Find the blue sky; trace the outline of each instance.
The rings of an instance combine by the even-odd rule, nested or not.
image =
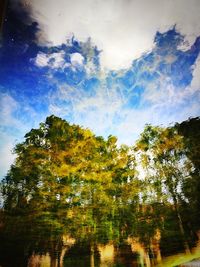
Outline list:
[[[26,132],[40,124],[49,115],[53,114],[66,119],[71,123],[79,124],[93,130],[95,134],[106,136],[112,134],[117,136],[120,143],[133,144],[146,123],[151,123],[155,125],[166,125],[200,115],[200,28],[199,23],[200,15],[200,1],[178,1],[157,0],[146,1],[110,0],[106,1],[86,0],[65,1],[59,0],[55,6],[55,1],[38,0],[28,1],[12,0],[5,19],[0,49],[0,127],[1,177],[5,174],[14,158],[11,152],[13,145],[22,140]]]

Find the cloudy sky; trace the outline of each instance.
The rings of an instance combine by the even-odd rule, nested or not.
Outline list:
[[[200,0],[44,0],[34,0],[28,1],[13,0],[9,2],[0,43],[0,152],[1,156],[0,167],[0,177],[4,176],[14,158],[11,152],[14,145],[23,140],[24,134],[32,128],[37,127],[48,115],[53,114],[66,119],[71,123],[79,124],[93,130],[95,134],[106,137],[111,134],[118,136],[119,143],[133,144],[146,123],[157,125],[167,125],[200,115]]]

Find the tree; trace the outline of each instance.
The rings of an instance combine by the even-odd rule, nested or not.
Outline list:
[[[148,200],[149,204],[154,202],[161,203],[173,203],[179,226],[180,232],[185,243],[186,250],[190,250],[185,239],[185,232],[180,211],[180,201],[184,200],[183,187],[184,182],[190,174],[191,163],[185,154],[184,147],[183,137],[177,133],[176,128],[172,127],[165,128],[159,127],[154,127],[150,125],[147,125],[136,145],[136,152],[138,150],[141,163],[145,169],[146,174],[144,178],[147,183],[147,193],[142,197]]]
[[[23,221],[26,217],[36,224],[43,225],[44,231],[49,233],[56,246],[58,247],[57,240],[61,240],[64,234],[70,234],[78,241],[86,241],[91,243],[91,247],[97,242],[105,242],[118,237],[122,233],[121,228],[123,226],[116,221],[117,216],[122,213],[122,208],[130,202],[131,189],[127,188],[132,186],[135,173],[134,166],[134,158],[127,146],[117,147],[117,139],[113,136],[109,136],[107,140],[96,136],[89,129],[84,129],[76,125],[71,125],[66,121],[51,115],[46,119],[45,123],[41,123],[39,129],[33,129],[25,135],[25,141],[15,146],[15,152],[17,156],[15,163],[11,166],[10,170],[3,181],[3,186],[4,208],[7,214],[24,215]]]
[[[200,137],[200,117],[195,117],[197,118],[192,118],[179,124],[177,123],[175,126],[179,134],[183,136],[184,148],[185,154],[190,160],[192,164],[192,168],[190,168],[190,176],[184,181],[183,190],[184,194],[188,200],[190,205],[188,215],[195,231],[199,230],[200,220],[200,193],[199,195],[200,189],[200,141],[199,143]]]

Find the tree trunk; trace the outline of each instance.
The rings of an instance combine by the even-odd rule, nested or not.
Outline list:
[[[89,249],[91,249],[90,254],[90,267],[95,267],[94,260],[94,246],[95,245],[91,244],[91,248]]]
[[[183,239],[185,251],[186,253],[190,253],[190,249],[189,245],[185,236],[185,233],[182,220],[179,210],[177,200],[175,194],[174,196],[174,192],[172,195],[174,204],[175,211],[178,219],[178,222],[181,235]]]

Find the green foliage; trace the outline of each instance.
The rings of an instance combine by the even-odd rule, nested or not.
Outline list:
[[[186,156],[190,159],[191,163],[188,167],[190,171],[190,174],[184,182],[183,185],[183,193],[187,198],[190,204],[190,220],[196,230],[200,229],[199,228],[200,222],[200,193],[199,195],[200,189],[200,141],[199,143],[200,137],[200,119],[199,117],[193,118],[176,125],[175,126],[177,130],[184,138],[184,149]]]
[[[189,240],[188,234],[198,230],[197,224],[200,216],[187,217],[189,212],[199,214],[199,188],[200,184],[199,173],[199,139],[200,135],[199,119],[195,119],[167,128],[147,125],[136,144],[132,147],[124,146],[118,146],[116,137],[110,136],[106,139],[95,135],[88,129],[84,129],[76,125],[71,125],[66,121],[51,115],[38,129],[33,129],[25,135],[25,141],[15,146],[16,159],[2,183],[2,194],[4,199],[5,227],[5,233],[12,232],[19,236],[25,236],[30,240],[41,240],[43,236],[47,242],[61,244],[63,235],[70,235],[78,242],[86,242],[87,244],[106,243],[112,240],[117,244],[123,243],[129,236],[136,237],[146,246],[150,245],[156,233],[160,231],[165,241],[174,232],[174,225],[180,230],[179,239],[183,241]],[[17,232],[13,224],[13,219],[16,224]],[[192,226],[188,226],[191,218]]]
[[[131,186],[135,174],[134,165],[134,158],[129,152],[129,148],[125,146],[118,148],[116,136],[109,136],[107,141],[100,137],[96,137],[90,130],[82,128],[76,125],[70,125],[65,121],[54,116],[47,118],[45,123],[41,123],[39,129],[33,129],[25,135],[25,141],[17,145],[15,149],[17,156],[15,164],[12,165],[10,170],[3,181],[4,209],[10,214],[18,214],[31,215],[50,226],[57,232],[57,228],[63,234],[67,231],[79,240],[88,239],[101,241],[100,238],[109,240],[116,236],[115,226],[113,222],[113,216],[119,212],[119,206],[127,204],[127,197],[131,200],[133,194],[136,189],[127,186],[128,179]]]

